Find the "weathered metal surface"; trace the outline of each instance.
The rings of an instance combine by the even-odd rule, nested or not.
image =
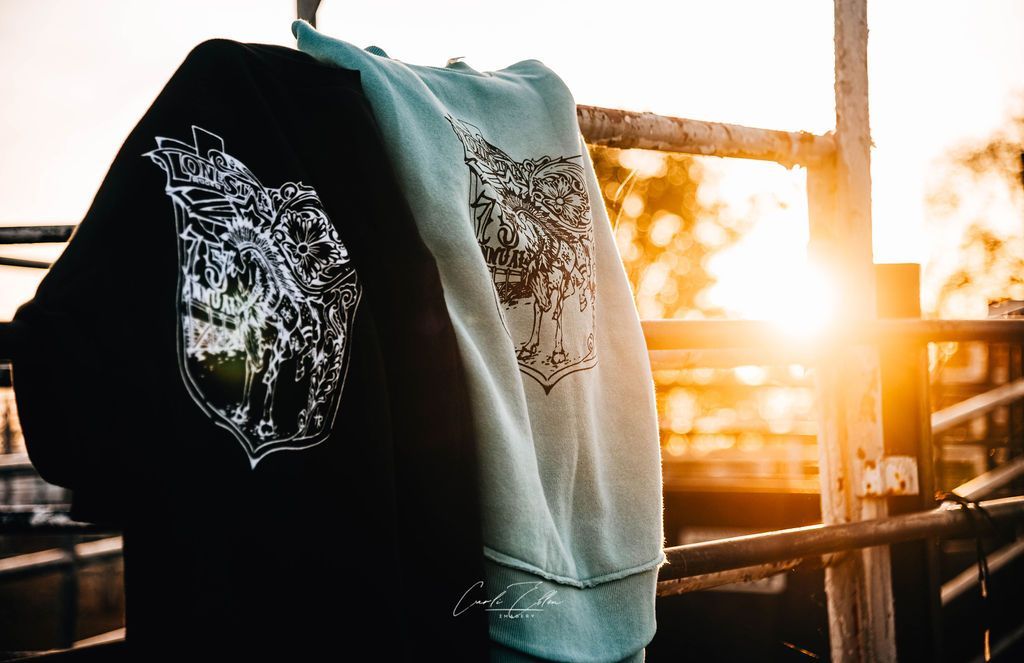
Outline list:
[[[16,258],[4,256],[0,256],[0,266],[8,266],[39,269],[48,269],[51,267],[51,263],[43,261]]]
[[[779,573],[818,569],[838,562],[846,556],[849,552],[842,552],[797,559],[793,559],[730,570],[671,580],[662,581],[657,584],[657,596],[661,597],[677,595],[711,588],[734,583],[748,582],[770,577]]]
[[[35,474],[36,471],[30,460],[29,456],[25,453],[12,453],[10,454],[0,454],[0,476],[12,474]]]
[[[297,0],[296,5],[296,14],[299,19],[303,19],[310,23],[313,27],[316,27],[316,16],[321,0]]]
[[[667,548],[665,552],[669,563],[660,568],[659,581],[690,577],[826,554],[872,547],[879,548],[891,543],[918,539],[928,536],[951,537],[975,535],[971,516],[988,523],[982,516],[964,513],[964,506],[953,504],[948,507],[910,514],[831,525],[820,524],[702,542]],[[980,502],[996,522],[1024,519],[1024,495]]]
[[[72,520],[69,515],[70,505],[33,505],[31,506],[0,506],[0,534],[26,533],[30,532],[34,534],[75,532],[82,533],[107,533],[111,531],[110,527],[76,521]]]
[[[980,499],[988,496],[1024,475],[1024,456],[1018,456],[968,481],[953,489],[953,492],[970,500]]]
[[[914,495],[919,494],[918,473],[916,457],[895,455],[885,456],[878,460],[864,459],[857,463],[857,467],[860,473],[856,495],[860,497],[870,496],[877,497],[881,496]]]
[[[119,557],[123,551],[123,539],[119,535],[93,541],[78,543],[73,546],[73,550],[65,549],[49,549],[0,559],[0,580],[5,580],[58,570],[82,561],[95,561]]]
[[[875,272],[872,250],[870,147],[867,70],[867,21],[865,0],[834,0],[836,130],[834,157],[808,169],[809,258],[837,288],[838,307],[834,326],[839,333],[828,339],[836,350],[822,355],[814,371],[817,388],[819,470],[822,523],[841,527],[856,526],[863,521],[883,522],[889,508],[885,497],[858,496],[862,460],[880,461],[886,455],[883,432],[879,347],[841,337],[877,328]],[[831,657],[832,661],[895,661],[896,653],[890,551],[888,546],[863,547],[845,562],[825,568],[825,588],[828,599]]]
[[[659,115],[654,113],[578,105],[577,114],[581,131],[587,143],[618,148],[635,148],[724,157],[732,157],[775,161],[788,168],[798,165],[808,166],[816,164],[835,149],[831,133],[819,135],[804,131],[788,132]]]
[[[880,344],[883,425],[886,456],[879,467],[880,486],[864,486],[867,491],[877,487],[877,494],[887,496],[889,515],[911,513],[934,508],[934,454],[932,446],[928,348],[922,344],[889,341]],[[890,548],[894,620],[897,655],[899,659],[935,660],[942,650],[941,585],[941,544],[936,537],[928,537],[923,539],[892,544]],[[920,292],[921,268],[917,263],[887,263],[875,265],[877,315],[882,318],[921,318]],[[889,458],[907,458],[907,467],[897,473]]]
[[[956,426],[1004,405],[1014,402],[1024,397],[1024,378],[1021,378],[965,400],[931,414],[931,418],[933,434],[944,432]]]
[[[111,643],[124,642],[126,634],[126,627],[113,630],[79,640],[74,643],[74,648],[79,649],[85,647],[89,647]]]
[[[50,243],[64,242],[68,240],[76,226],[72,225],[39,225],[35,226],[0,226],[0,244]]]

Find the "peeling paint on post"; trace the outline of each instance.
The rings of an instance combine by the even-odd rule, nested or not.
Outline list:
[[[874,271],[871,232],[870,135],[868,105],[866,0],[834,0],[836,122],[834,161],[826,159],[808,169],[807,188],[810,228],[809,259],[838,283],[842,323],[876,319]],[[879,352],[876,347],[853,342],[822,361],[814,368],[818,400],[818,437],[822,517],[825,524],[852,522],[886,516],[888,507],[884,496],[857,496],[868,464],[875,466],[885,456],[881,413]],[[825,568],[830,631],[832,661],[896,661],[889,547],[875,546],[856,551],[842,563]]]
[[[834,142],[831,133],[819,135],[804,131],[788,132],[659,115],[652,113],[578,105],[577,114],[581,132],[587,143],[617,148],[636,148],[704,155],[744,158],[775,161],[788,168],[798,165],[813,166],[834,152]]]

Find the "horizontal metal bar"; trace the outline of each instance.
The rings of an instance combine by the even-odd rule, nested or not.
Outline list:
[[[792,364],[809,365],[815,361],[814,355],[801,348],[719,348],[713,349],[679,350],[650,350],[649,354],[652,370],[676,370],[690,368],[732,368],[745,365],[768,366],[784,366]]]
[[[9,474],[36,473],[36,471],[30,460],[29,456],[25,453],[12,453],[10,454],[0,454],[0,476]]]
[[[657,582],[657,596],[661,597],[677,595],[735,583],[749,582],[770,577],[785,572],[793,572],[824,568],[844,560],[851,553],[843,552],[809,557],[801,559],[794,559],[689,577]]]
[[[72,648],[51,649],[35,652],[25,656],[20,656],[16,659],[18,663],[40,661],[111,661],[134,660],[127,651],[127,639],[123,636],[110,638],[112,639],[83,644],[76,643]]]
[[[697,492],[720,493],[767,494],[780,494],[791,495],[820,493],[820,480],[816,475],[807,477],[773,476],[713,476],[708,474],[694,475],[685,475],[672,465],[679,465],[678,461],[666,459],[663,465],[664,469],[663,487],[665,491],[693,493]]]
[[[958,425],[990,411],[1024,397],[1024,377],[972,397],[951,406],[935,412],[931,414],[931,425],[933,434],[944,432]]]
[[[809,569],[817,563],[813,560],[803,563],[795,560],[841,553],[856,548],[913,540],[929,536],[949,537],[973,534],[973,525],[963,512],[963,507],[952,502],[934,510],[885,518],[826,526],[822,524],[722,539],[666,548],[668,563],[660,569],[659,582],[691,578],[690,582],[665,585],[665,593],[677,593],[768,576],[799,566]],[[0,577],[62,565],[70,561],[56,551],[43,552],[0,561]],[[981,502],[994,520],[1024,519],[1024,495]],[[60,531],[79,530],[66,514],[49,508],[34,508],[31,512],[49,522],[37,522],[29,528],[33,531],[55,525]],[[81,557],[92,558],[116,554],[119,548],[112,542],[120,537],[113,537],[102,542],[80,544]],[[8,507],[2,513],[9,515],[13,510],[28,511],[24,508]],[[0,532],[9,533],[8,527],[0,527]]]
[[[919,539],[929,536],[949,537],[973,533],[972,522],[959,504],[947,509],[940,508],[921,512],[833,525],[822,524],[684,545],[665,549],[669,563],[661,567],[658,578],[662,581],[693,576],[847,550]],[[981,502],[994,520],[1024,519],[1024,495]]]
[[[47,573],[74,563],[76,559],[80,562],[85,561],[97,561],[120,556],[123,551],[123,540],[120,535],[92,541],[75,544],[74,553],[65,549],[50,549],[0,559],[0,580],[9,580],[43,573]]]
[[[64,242],[68,240],[76,226],[64,224],[62,225],[4,226],[0,226],[0,244],[52,243]]]
[[[71,520],[69,506],[65,504],[52,504],[54,505],[0,506],[0,535],[23,533],[43,534],[54,533],[80,533],[84,534],[99,533],[110,533],[115,530],[108,526]]]
[[[941,592],[941,604],[946,605],[978,585],[979,581],[977,565],[973,565],[942,585]],[[1020,556],[1024,553],[1024,540],[1017,540],[987,555],[988,571],[993,574]]]
[[[1024,456],[1018,456],[962,484],[950,491],[971,500],[979,499],[986,497],[1020,477],[1024,475]]]
[[[39,269],[49,269],[53,264],[49,262],[0,256],[0,266],[8,266]]]
[[[110,631],[76,641],[73,648],[77,649],[102,644],[125,641],[126,627],[121,628]]]
[[[49,572],[57,568],[71,564],[73,560],[72,554],[68,550],[52,549],[51,549],[0,559],[0,580],[8,580],[33,574]]]
[[[863,322],[859,324],[838,323],[811,338],[795,335],[771,321],[757,320],[670,320],[650,319],[641,321],[649,351],[765,347],[787,352],[816,356],[832,351],[838,345],[857,343],[875,344],[885,342],[917,343],[976,340],[999,341],[1024,341],[1024,319],[964,320],[923,320],[915,318],[895,318]]]
[[[764,436],[776,435],[779,430],[772,427],[772,422],[763,420],[748,420],[740,421],[713,427],[709,426],[705,428],[699,424],[691,429],[688,434],[698,435],[705,434],[719,434],[738,435],[744,433],[752,433]],[[794,421],[787,426],[784,434],[794,436],[813,437],[817,435],[818,427],[817,422],[809,420],[807,421]],[[661,428],[665,435],[675,432],[671,428]]]
[[[831,132],[819,135],[804,131],[789,132],[659,115],[652,113],[583,105],[577,105],[577,115],[581,131],[587,143],[617,148],[635,148],[713,156],[743,158],[775,161],[788,168],[796,165],[813,166],[835,153],[835,143]]]

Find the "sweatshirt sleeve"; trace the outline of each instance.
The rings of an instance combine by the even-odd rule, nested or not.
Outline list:
[[[204,65],[215,75],[211,42],[205,42],[189,53],[133,128],[112,161],[84,217],[79,222],[62,252],[40,283],[33,297],[18,308],[11,325],[13,335],[12,382],[28,455],[43,480],[72,490],[72,518],[121,527],[129,504],[128,482],[146,480],[126,457],[133,447],[143,447],[153,421],[147,421],[145,401],[155,396],[143,393],[146,355],[164,341],[149,322],[138,318],[152,298],[165,296],[152,288],[167,272],[156,248],[162,243],[174,244],[173,215],[163,190],[163,175],[142,153],[152,141],[153,128],[189,118],[192,108],[224,102],[214,85],[199,102],[191,91],[196,72]]]
[[[120,461],[112,417],[117,417],[116,385],[111,384],[119,370],[117,357],[109,352],[109,331],[103,324],[104,305],[110,305],[109,297],[116,274],[116,258],[103,238],[105,221],[102,215],[90,215],[77,227],[63,253],[44,277],[33,298],[19,307],[12,322],[16,339],[11,367],[16,403],[30,460],[44,480],[72,490],[73,518],[119,525],[116,510]]]

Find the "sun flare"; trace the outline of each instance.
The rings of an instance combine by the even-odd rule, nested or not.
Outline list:
[[[787,335],[810,338],[820,334],[833,320],[836,314],[836,290],[829,276],[806,258],[806,241],[799,230],[806,225],[789,218],[782,224],[767,220],[759,224],[738,243],[712,256],[708,262],[708,271],[717,279],[707,293],[711,303],[724,309],[734,318],[768,320],[778,325]]]

